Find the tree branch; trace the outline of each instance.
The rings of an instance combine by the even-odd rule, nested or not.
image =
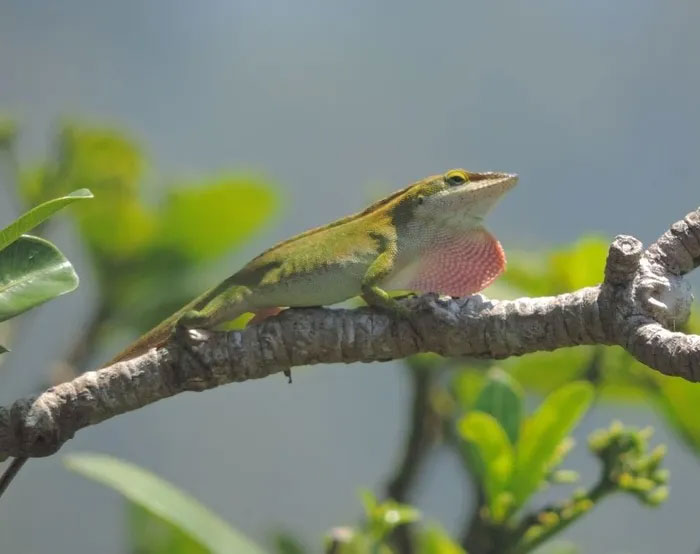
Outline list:
[[[481,295],[455,299],[429,294],[405,301],[412,314],[411,321],[370,308],[351,310],[315,308],[290,310],[244,330],[226,333],[194,332],[189,339],[176,335],[165,345],[140,357],[81,375],[71,381],[56,386],[35,397],[17,400],[12,406],[0,408],[0,456],[49,456],[82,428],[185,391],[200,391],[233,382],[262,378],[295,366],[323,363],[384,361],[430,351],[450,357],[464,356],[498,358],[582,344],[619,344],[642,362],[663,373],[694,381],[700,380],[700,336],[667,330],[688,319],[692,296],[683,275],[700,265],[700,208],[675,224],[645,251],[634,237],[618,236],[611,245],[603,284],[552,297],[523,298],[512,301],[489,300]]]

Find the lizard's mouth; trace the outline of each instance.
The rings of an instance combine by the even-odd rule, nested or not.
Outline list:
[[[481,221],[505,193],[514,187],[518,181],[518,175],[514,174],[498,172],[483,172],[485,173],[469,174],[470,180],[463,189],[463,193],[453,199],[460,204],[461,211],[474,220]]]
[[[474,182],[489,180],[514,179],[517,180],[518,176],[517,174],[506,173],[496,172],[484,172],[482,173],[468,173],[469,181]]]
[[[469,184],[472,191],[483,189],[491,189],[495,192],[503,192],[512,188],[517,184],[518,178],[517,174],[494,172],[486,172],[482,173],[469,173]]]

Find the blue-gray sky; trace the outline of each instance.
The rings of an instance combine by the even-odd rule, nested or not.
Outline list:
[[[21,156],[28,161],[43,156],[58,119],[67,115],[120,126],[138,139],[150,155],[149,179],[161,182],[184,175],[205,175],[232,168],[262,169],[277,182],[286,199],[281,221],[246,248],[247,255],[291,233],[359,209],[368,197],[453,166],[519,172],[522,182],[491,216],[489,225],[509,250],[566,243],[585,233],[631,233],[648,242],[700,202],[696,171],[700,137],[700,33],[700,4],[690,0],[608,0],[450,1],[439,3],[353,1],[212,1],[196,5],[182,1],[98,3],[81,0],[57,2],[0,0],[0,109],[19,118],[22,128]],[[251,536],[258,538],[276,521],[319,543],[319,534],[333,524],[352,523],[358,511],[357,486],[380,483],[397,454],[405,417],[407,388],[397,364],[375,364],[300,369],[291,388],[280,378],[180,396],[81,432],[64,450],[109,452],[152,468],[198,497]],[[58,457],[29,463],[0,506],[0,533],[6,552],[123,552],[121,504],[115,495],[63,471]],[[658,553],[661,549],[689,553],[700,544],[695,522],[699,505],[698,462],[670,437],[675,488],[668,506],[652,512],[627,499],[613,500],[567,532],[590,552]],[[77,262],[84,280],[80,291],[50,304],[24,321],[23,332],[44,336],[47,350],[18,346],[13,363],[4,366],[2,402],[25,393],[55,353],[79,329],[92,299],[91,279],[65,228],[57,239]],[[459,470],[446,454],[434,460],[430,480],[420,489],[419,504],[451,529],[460,520],[466,497],[454,487]],[[598,410],[586,422],[584,431],[618,416],[630,422],[657,422],[649,410],[616,406]],[[11,205],[0,195],[0,217],[10,217]],[[579,453],[573,463],[591,463]]]

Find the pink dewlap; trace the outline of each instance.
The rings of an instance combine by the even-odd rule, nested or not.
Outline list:
[[[432,239],[430,252],[423,255],[408,282],[403,281],[399,288],[423,293],[430,292],[453,296],[466,296],[482,290],[495,280],[505,269],[506,261],[505,254],[498,240],[482,227],[468,232],[457,234],[447,234]],[[269,307],[255,310],[253,318],[249,321],[248,325],[260,323],[269,317],[276,315],[282,310],[278,307]]]
[[[506,261],[505,254],[499,242],[484,228],[458,235],[448,234],[434,241],[432,251],[425,255],[407,289],[419,292],[433,292],[453,296],[464,296],[476,293],[490,284],[505,268]]]

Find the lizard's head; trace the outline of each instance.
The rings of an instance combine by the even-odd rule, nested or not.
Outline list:
[[[429,177],[413,185],[408,189],[404,199],[410,206],[413,217],[422,220],[429,220],[456,225],[469,227],[480,224],[482,219],[505,193],[516,185],[519,176],[514,174],[491,172],[476,173],[461,169],[453,169],[443,174]]]

